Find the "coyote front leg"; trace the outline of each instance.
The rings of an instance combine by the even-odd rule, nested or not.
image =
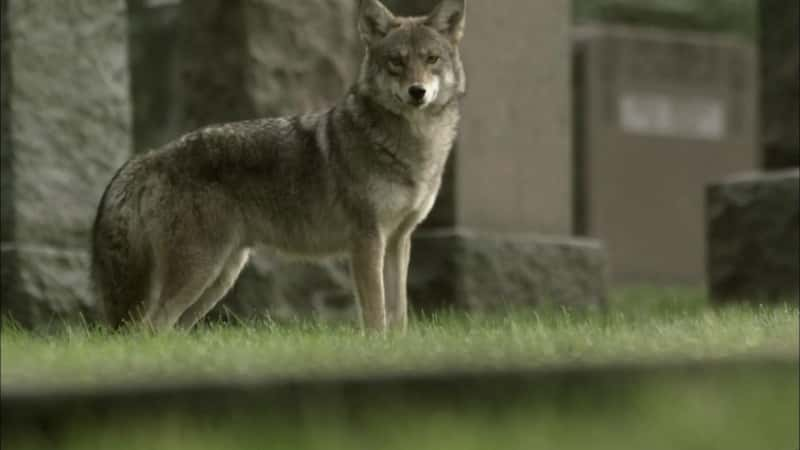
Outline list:
[[[385,252],[385,239],[377,234],[360,238],[354,245],[351,256],[351,267],[358,298],[360,304],[363,323],[367,330],[382,332],[386,331],[386,313],[383,278],[383,264]]]
[[[405,231],[393,237],[388,244],[386,252],[384,270],[385,296],[388,326],[396,331],[405,332],[407,327],[407,276],[410,256],[411,236],[411,231]]]

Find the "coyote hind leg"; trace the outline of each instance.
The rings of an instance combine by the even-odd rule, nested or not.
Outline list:
[[[205,254],[185,254],[181,252],[171,253],[164,261],[162,267],[160,292],[154,302],[150,304],[143,318],[145,324],[158,331],[169,329],[174,327],[184,312],[200,299],[203,294],[220,275],[230,252],[220,251],[213,251],[212,246],[204,247]]]
[[[224,296],[235,283],[249,258],[249,249],[244,249],[234,253],[225,263],[221,272],[213,283],[207,287],[199,299],[185,311],[178,321],[178,327],[185,329],[190,329],[205,316]]]

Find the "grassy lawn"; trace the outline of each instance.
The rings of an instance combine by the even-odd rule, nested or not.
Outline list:
[[[667,362],[753,361],[741,369],[692,373],[656,372],[650,376],[609,381],[607,377],[583,383],[516,386],[514,395],[501,398],[460,396],[452,401],[398,397],[375,405],[351,404],[345,396],[286,408],[260,402],[243,409],[204,411],[202,415],[169,410],[168,404],[146,414],[81,416],[59,432],[55,448],[52,435],[41,437],[35,431],[13,441],[12,448],[119,449],[216,449],[220,448],[335,449],[633,449],[790,449],[798,446],[798,306],[707,308],[702,294],[696,291],[640,288],[616,292],[607,310],[579,311],[564,310],[512,311],[491,317],[450,314],[415,320],[406,336],[366,337],[351,328],[309,323],[277,324],[264,321],[241,325],[212,325],[187,333],[154,334],[135,330],[114,334],[73,325],[51,333],[28,332],[5,322],[0,333],[2,392],[40,391],[69,386],[99,386],[109,384],[199,380],[233,381],[277,377],[303,380],[354,374],[440,373],[455,369],[537,369],[567,366],[589,369],[620,364],[655,365]],[[786,362],[782,365],[761,364],[766,360]]]
[[[634,289],[616,294],[608,311],[518,311],[491,317],[452,314],[425,320],[415,320],[406,336],[365,337],[351,327],[314,324],[276,324],[258,321],[242,326],[210,326],[198,330],[157,335],[138,330],[116,334],[71,325],[54,334],[36,334],[4,323],[0,337],[2,348],[0,375],[3,388],[112,383],[151,380],[270,376],[309,377],[350,373],[412,371],[427,371],[457,367],[537,367],[551,365],[735,358],[763,355],[796,356],[798,349],[798,314],[797,307],[705,309],[702,295],[690,291]]]

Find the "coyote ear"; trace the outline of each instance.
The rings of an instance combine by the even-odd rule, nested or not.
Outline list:
[[[461,40],[463,36],[465,25],[465,0],[442,0],[439,4],[429,16],[426,21],[427,25],[433,28],[450,39],[454,44],[458,44]]]
[[[361,0],[359,15],[358,26],[361,36],[365,43],[370,44],[375,41],[386,36],[389,32],[396,24],[396,17],[378,0]]]

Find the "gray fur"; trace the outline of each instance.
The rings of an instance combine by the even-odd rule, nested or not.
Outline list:
[[[99,301],[110,324],[117,326],[127,320],[140,321],[157,329],[192,326],[216,304],[233,284],[246,261],[250,247],[266,244],[284,254],[304,257],[349,256],[365,326],[376,331],[406,327],[406,283],[411,233],[430,211],[441,182],[443,168],[455,138],[465,78],[457,46],[463,33],[464,0],[445,0],[430,18],[396,18],[376,0],[362,1],[360,27],[367,49],[359,80],[339,103],[325,112],[286,118],[268,118],[206,127],[130,160],[110,182],[99,207],[93,232],[92,275]],[[405,94],[412,84],[432,88],[419,104]]]

